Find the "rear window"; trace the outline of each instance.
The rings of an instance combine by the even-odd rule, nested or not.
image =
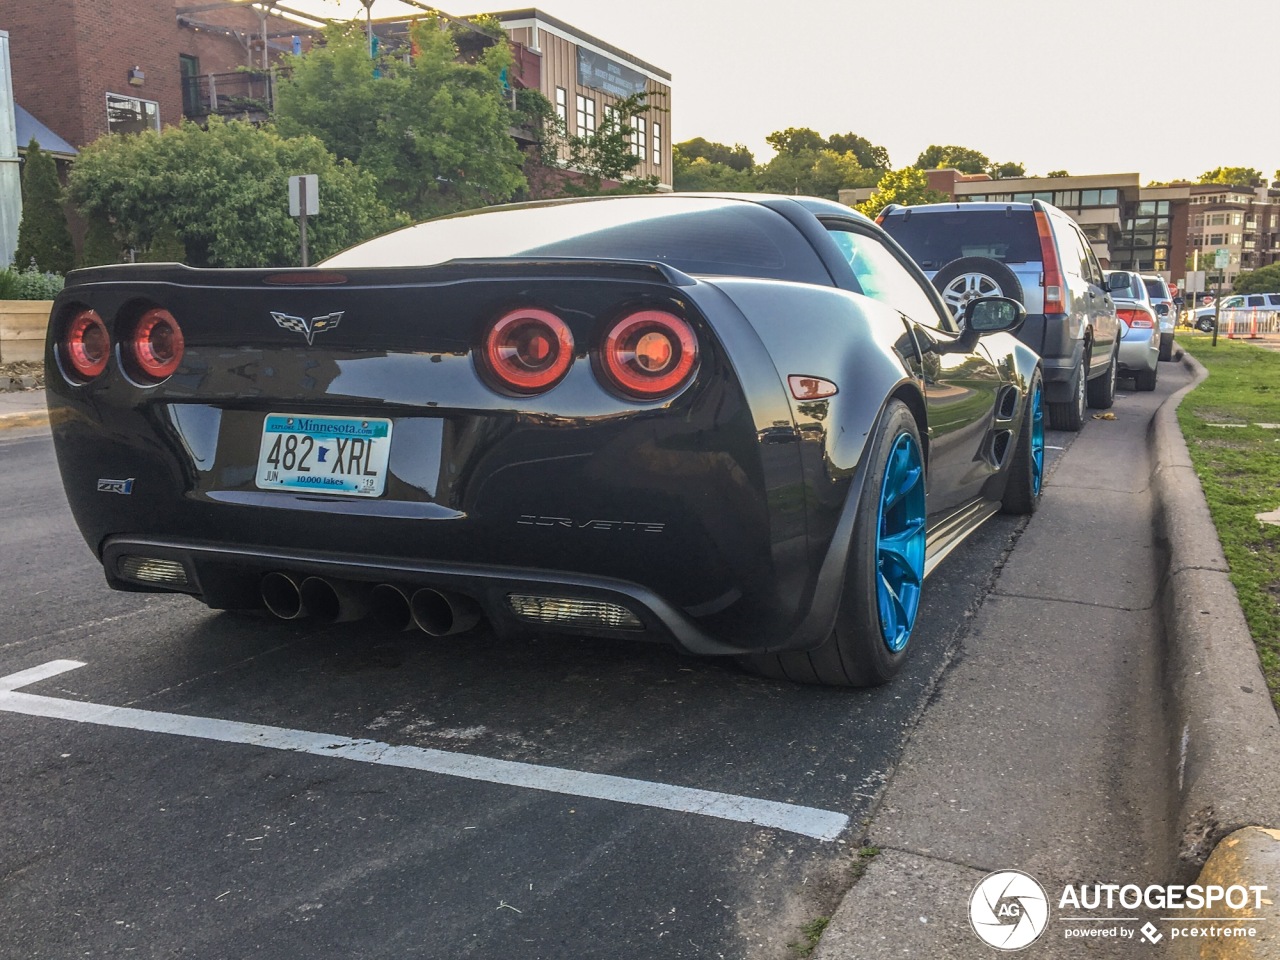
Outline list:
[[[1155,300],[1165,300],[1170,298],[1164,284],[1160,280],[1144,278],[1143,282],[1146,287],[1149,297]]]
[[[937,270],[953,260],[964,257],[985,257],[1005,263],[1040,262],[1041,248],[1033,212],[1029,210],[952,210],[915,213],[909,209],[884,218],[882,225],[924,270]]]
[[[455,259],[519,257],[636,259],[663,262],[690,274],[746,276],[832,285],[831,277],[806,239],[780,214],[753,202],[707,198],[636,198],[500,208],[429,221],[371,240],[334,256],[323,264],[332,267],[433,265]]]

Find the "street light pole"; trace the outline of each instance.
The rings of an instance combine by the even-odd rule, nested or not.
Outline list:
[[[374,0],[361,0],[362,5],[366,8],[366,29],[369,53],[371,60],[375,55],[373,40],[373,34],[371,18],[371,8]]]

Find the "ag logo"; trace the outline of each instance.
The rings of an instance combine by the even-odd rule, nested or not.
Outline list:
[[[306,338],[308,345],[312,344],[315,334],[331,329],[337,326],[344,312],[335,312],[324,316],[308,319],[278,312],[271,311],[272,316],[280,327],[286,330],[303,334]]]
[[[1040,937],[1047,925],[1049,916],[1048,900],[1044,890],[1035,879],[1019,871],[1002,871],[988,875],[973,890],[969,903],[969,913],[971,925],[976,934],[988,945],[1004,951],[1016,951],[1028,946]]]

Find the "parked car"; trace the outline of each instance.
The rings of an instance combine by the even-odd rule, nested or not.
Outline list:
[[[923,268],[957,318],[969,301],[979,296],[1004,295],[1023,302],[1029,316],[1017,336],[1042,357],[1049,421],[1052,428],[1076,431],[1084,424],[1087,406],[1106,410],[1113,403],[1120,329],[1097,257],[1074,221],[1055,207],[1037,199],[1029,203],[944,203],[905,207],[890,204],[877,220]]]
[[[1130,271],[1105,271],[1109,291],[1115,303],[1117,314],[1123,329],[1119,351],[1119,364],[1122,375],[1132,377],[1139,391],[1153,391],[1157,383],[1158,365],[1162,349],[1159,319],[1150,298],[1146,278]]]
[[[1280,311],[1280,293],[1257,293],[1253,294],[1236,294],[1221,299],[1217,309],[1212,304],[1212,297],[1208,306],[1194,310],[1194,326],[1203,332],[1211,332],[1215,325],[1215,314],[1219,311],[1237,310],[1242,311],[1258,311],[1269,315]]]
[[[1147,291],[1151,305],[1156,313],[1159,325],[1159,360],[1164,361],[1172,361],[1177,309],[1174,295],[1165,279],[1158,275],[1142,274],[1141,279]]]
[[[114,589],[186,593],[214,608],[264,608],[278,617],[335,621],[372,615],[386,625],[441,635],[468,629],[482,614],[503,637],[550,632],[664,641],[693,654],[734,655],[766,675],[829,685],[877,684],[893,676],[907,655],[926,575],[995,512],[1031,513],[1039,501],[1045,458],[1040,360],[1013,336],[1025,314],[1014,299],[981,297],[967,304],[963,332],[913,261],[869,219],[825,199],[669,195],[557,201],[486,209],[419,224],[364,243],[309,269],[194,269],[176,265],[120,265],[73,271],[53,307],[46,359],[54,446],[73,515]]]

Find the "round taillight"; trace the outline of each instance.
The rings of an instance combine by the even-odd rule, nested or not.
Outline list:
[[[607,333],[601,349],[600,361],[607,378],[622,394],[639,399],[653,399],[672,393],[687,382],[697,362],[698,350],[697,339],[692,328],[686,321],[671,313],[658,310],[643,310],[623,317]]]
[[[574,347],[572,334],[565,322],[551,312],[536,308],[522,308],[505,313],[491,325],[483,341],[483,363],[500,388],[521,394],[532,394],[548,390],[562,379],[572,364]]]
[[[184,352],[184,337],[177,322],[170,312],[161,308],[154,308],[145,312],[137,322],[127,346],[132,367],[144,378],[155,381],[162,380],[170,376],[179,368]]]
[[[77,378],[86,381],[97,377],[105,370],[110,354],[110,339],[106,326],[95,310],[85,309],[76,314],[68,325],[62,344],[63,359]]]

